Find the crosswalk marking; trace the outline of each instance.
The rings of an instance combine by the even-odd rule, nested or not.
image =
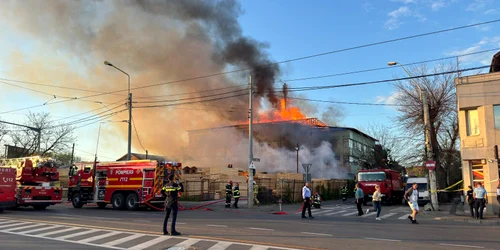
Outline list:
[[[34,232],[48,230],[58,228],[60,228],[64,226],[55,225],[53,226],[46,227],[42,228],[39,228],[31,230],[25,231],[21,234],[23,234],[27,235]]]
[[[398,218],[400,220],[407,219],[409,215],[410,214],[406,214]]]
[[[6,231],[10,231],[23,229],[30,228],[42,225],[40,224],[33,224],[29,225],[21,227],[16,227],[4,230]]]
[[[98,240],[108,237],[113,236],[121,233],[119,232],[108,232],[108,233],[100,235],[99,235],[89,238],[78,241],[77,242],[83,243],[87,243]]]
[[[211,247],[206,250],[224,250],[229,247],[229,246],[233,244],[230,242],[218,242],[218,243]]]
[[[28,224],[29,223],[23,222],[19,223],[15,223],[11,224],[4,225],[6,224],[0,226],[0,228],[10,227],[12,226],[16,226]]]
[[[382,216],[379,217],[381,218],[384,219],[382,218],[387,218],[396,214],[397,213],[388,213]]]
[[[49,235],[62,233],[65,232],[72,231],[78,229],[77,227],[68,227],[70,228],[60,229],[62,230],[50,231],[45,233],[39,234],[36,236],[43,237]]]
[[[201,240],[198,239],[189,239],[185,241],[178,244],[173,247],[173,248],[180,247],[187,249]]]
[[[329,212],[332,212],[329,210],[322,210],[324,211],[314,212],[312,212],[316,215],[321,214]]]
[[[132,235],[122,238],[120,238],[116,240],[102,244],[102,246],[109,246],[109,247],[121,244],[122,243],[136,239],[141,237],[145,235],[139,234],[132,234]]]
[[[346,210],[343,210],[339,211],[326,214],[324,214],[328,216],[331,215],[343,213],[348,211]]]
[[[87,230],[82,232],[79,232],[71,234],[58,237],[55,239],[66,239],[79,236],[89,234],[95,232],[99,231],[98,230],[92,229],[91,230]]]
[[[171,238],[172,237],[166,236],[161,236],[154,239],[129,248],[126,250],[140,250],[147,249],[147,248],[159,243],[160,243]]]
[[[376,215],[376,212],[371,212],[371,211],[368,213],[364,213],[366,214],[362,215],[362,217],[366,217]]]
[[[266,250],[270,248],[263,246],[254,246],[249,250]]]
[[[352,212],[341,215],[343,216],[348,216],[353,215],[358,213],[357,210],[356,212]]]

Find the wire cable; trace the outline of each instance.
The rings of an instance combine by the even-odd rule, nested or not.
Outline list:
[[[141,141],[138,133],[136,127],[134,119],[132,117],[132,122],[136,135],[136,136],[138,140],[140,145],[145,152],[146,150],[143,145]]]

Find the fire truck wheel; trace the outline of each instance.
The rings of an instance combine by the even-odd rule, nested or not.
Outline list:
[[[128,195],[126,201],[126,206],[128,210],[137,210],[139,206],[137,194],[133,193],[132,193]]]
[[[81,197],[79,193],[75,193],[77,194],[74,194],[72,200],[72,204],[74,208],[81,208],[83,207],[83,203],[81,201]]]
[[[112,205],[114,209],[124,209],[125,207],[125,199],[123,194],[121,193],[117,193],[113,195],[112,200]]]
[[[102,209],[106,207],[107,205],[107,203],[103,202],[98,202],[97,204],[98,208],[101,208]]]

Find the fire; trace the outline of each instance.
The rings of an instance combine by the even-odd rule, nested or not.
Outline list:
[[[299,120],[306,119],[306,115],[302,113],[298,107],[292,106],[290,100],[284,98],[280,100],[280,105],[278,109],[273,109],[265,111],[260,112],[254,116],[254,123],[263,123],[281,121]]]

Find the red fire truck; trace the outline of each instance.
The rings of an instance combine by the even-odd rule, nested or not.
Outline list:
[[[0,168],[14,168],[16,171],[16,176],[15,178],[17,182],[16,189],[16,202],[15,207],[24,206],[24,207],[33,206],[34,209],[41,210],[46,208],[51,205],[62,203],[62,188],[60,188],[59,179],[59,175],[55,162],[51,159],[37,156],[29,157],[0,160]]]
[[[181,163],[169,162],[163,162],[159,163],[153,160],[134,160],[130,161],[104,162],[87,162],[77,163],[72,166],[69,171],[69,179],[68,198],[72,203],[73,207],[80,208],[85,204],[96,203],[98,207],[103,208],[108,204],[112,204],[114,209],[121,209],[136,210],[140,206],[155,203],[162,203],[161,194],[161,188],[163,187],[165,176],[172,174],[176,174],[176,179],[181,180],[182,176],[181,171]]]
[[[364,202],[371,200],[372,195],[375,190],[375,185],[379,184],[382,197],[382,201],[389,205],[392,204],[397,204],[401,203],[404,193],[404,187],[402,182],[402,178],[400,173],[394,170],[381,168],[381,169],[359,170],[357,178],[358,183],[363,191],[364,195]]]
[[[16,169],[12,168],[0,168],[0,213],[7,208],[14,207],[16,202]]]

